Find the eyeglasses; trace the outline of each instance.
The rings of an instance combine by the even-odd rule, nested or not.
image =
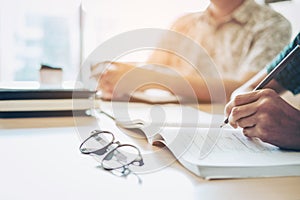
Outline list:
[[[115,137],[112,133],[108,131],[94,130],[89,137],[82,142],[79,148],[82,154],[87,154],[101,156],[106,154],[101,161],[101,168],[109,171],[116,175],[121,176],[127,177],[131,173],[135,174],[129,169],[129,165],[141,166],[144,165],[140,150],[136,146],[129,144],[122,144],[118,141],[115,141]],[[140,183],[140,178],[139,181]]]

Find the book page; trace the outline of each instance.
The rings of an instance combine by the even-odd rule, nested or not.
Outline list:
[[[256,138],[252,139],[245,137],[240,129],[222,128],[189,128],[191,127],[175,128],[170,127],[161,130],[160,135],[162,136],[171,152],[179,159],[183,159],[195,165],[210,166],[262,166],[283,165],[300,164],[300,152],[282,150],[277,147],[267,143],[265,143]]]
[[[124,128],[140,128],[148,126],[173,127],[219,127],[222,123],[224,119],[224,115],[212,115],[208,113],[204,112],[192,107],[178,104],[173,104],[153,105],[141,103],[131,103],[113,102],[110,104],[101,104],[100,106],[101,110],[110,115],[114,117],[117,125]]]

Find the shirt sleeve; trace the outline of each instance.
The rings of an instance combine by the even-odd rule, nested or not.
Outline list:
[[[287,65],[275,78],[276,81],[286,89],[291,91],[294,95],[300,93],[300,52],[298,51],[294,57]],[[300,45],[300,33],[298,33],[298,34],[294,40],[282,50],[282,52],[276,56],[272,62],[266,67],[268,73],[270,73],[287,55],[298,45]]]

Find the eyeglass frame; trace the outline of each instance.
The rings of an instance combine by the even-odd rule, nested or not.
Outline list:
[[[87,138],[80,144],[79,149],[82,154],[89,155],[93,154],[98,156],[105,155],[102,159],[101,162],[101,166],[104,170],[111,171],[123,168],[122,175],[123,176],[127,176],[131,171],[128,167],[130,166],[128,165],[140,166],[144,165],[143,159],[140,150],[136,146],[129,144],[122,144],[118,141],[115,141],[115,137],[113,133],[109,131],[93,130],[91,135]],[[118,149],[119,148],[124,146],[127,146],[132,147],[137,150],[138,153],[137,158],[136,158],[132,161],[126,164],[119,167],[113,167],[115,168],[109,167],[107,167],[103,166],[103,162],[110,154]],[[81,147],[89,140],[99,134],[109,134],[112,136],[112,140],[106,145],[103,148],[88,152],[83,151],[84,148]],[[110,150],[108,148],[115,143],[117,146]],[[135,163],[138,163],[138,165],[133,164]],[[97,152],[101,152],[100,154]]]

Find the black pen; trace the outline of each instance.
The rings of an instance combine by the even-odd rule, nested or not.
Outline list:
[[[260,90],[258,89],[263,89],[274,77],[284,69],[294,56],[295,56],[296,52],[300,50],[300,45],[296,45],[294,49],[276,66],[259,84],[255,87],[253,91]],[[220,126],[221,128],[227,124],[228,124],[229,120],[230,119],[226,118],[221,126]]]

